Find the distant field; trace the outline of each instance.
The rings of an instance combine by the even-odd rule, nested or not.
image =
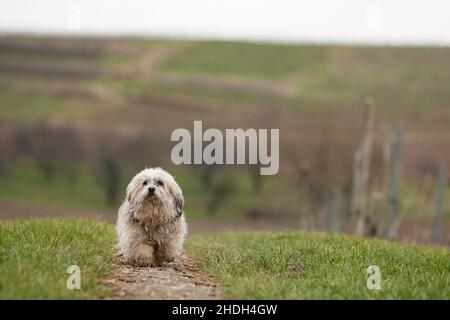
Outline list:
[[[36,220],[20,220],[12,222],[0,222],[0,299],[89,299],[102,297],[110,292],[100,283],[102,279],[112,273],[114,234],[110,226],[89,220],[73,219],[40,219]],[[80,268],[81,276],[81,290],[67,290],[66,281],[70,275],[66,271],[70,265],[76,265]]]
[[[49,117],[54,117],[61,116],[71,118],[85,117],[94,111],[85,102],[55,97],[40,93],[31,93],[26,95],[10,90],[4,89],[0,89],[0,120],[9,121],[24,121],[26,122],[45,119]]]
[[[199,262],[202,269],[219,280],[225,297],[237,299],[446,299],[450,298],[450,272],[449,268],[450,252],[445,249],[405,246],[385,241],[364,239],[345,236],[292,232],[274,234],[264,233],[241,233],[212,236],[196,236],[189,242],[189,250]],[[379,266],[382,278],[380,290],[368,290],[366,269],[371,265]]]
[[[79,85],[83,84],[109,82],[116,89],[124,88],[125,93],[137,91],[144,94],[166,96],[179,95],[192,99],[212,98],[216,100],[232,103],[269,103],[279,106],[287,106],[306,111],[334,110],[350,111],[368,95],[376,98],[381,112],[388,118],[409,114],[422,115],[426,110],[449,115],[450,48],[411,48],[278,45],[224,42],[122,41],[122,50],[103,49],[109,42],[100,42],[95,46],[94,55],[81,55],[75,51],[70,55],[64,55],[53,47],[44,47],[39,50],[25,50],[21,47],[1,48],[8,59],[3,64],[7,72],[0,80],[15,79],[34,81],[41,79],[58,79]],[[294,94],[285,95],[262,90],[241,90],[220,84],[220,80],[229,78],[243,81],[251,86],[256,81],[267,81]],[[173,82],[162,81],[166,75],[195,76],[197,81],[189,79]],[[212,87],[199,84],[197,80],[202,78],[219,80],[219,84]],[[19,97],[8,102],[23,104]],[[42,66],[42,58],[48,62]],[[54,108],[48,107],[49,115]],[[41,54],[47,50],[47,55]]]
[[[319,47],[258,44],[230,43],[226,42],[207,42],[195,44],[191,46],[178,55],[173,56],[165,61],[160,65],[159,70],[165,71],[195,74],[207,74],[235,76],[261,77],[275,80],[280,79],[301,70],[306,73],[314,73],[318,71],[324,60],[325,51]]]
[[[413,48],[382,48],[268,45],[235,43],[211,43],[207,42],[194,45],[163,62],[158,69],[164,72],[170,72],[219,76],[236,76],[271,79],[294,86],[297,90],[297,96],[294,100],[299,107],[310,104],[320,107],[329,106],[348,108],[357,103],[367,95],[374,96],[385,113],[396,113],[397,108],[408,107],[404,112],[411,112],[413,108],[437,108],[447,105],[450,100],[449,88],[450,60],[449,49]]]
[[[295,227],[319,229],[326,225],[333,192],[339,188],[343,193],[341,216],[348,216],[354,152],[362,140],[364,99],[369,95],[376,100],[371,200],[378,219],[383,222],[386,211],[387,174],[386,147],[391,143],[396,121],[403,120],[405,129],[401,155],[399,193],[399,217],[407,219],[411,217],[431,221],[435,206],[435,177],[437,165],[447,163],[450,158],[450,48],[419,48],[282,45],[230,42],[105,39],[0,38],[0,149],[0,200],[67,208],[115,211],[118,204],[107,206],[104,192],[99,186],[99,163],[110,155],[121,167],[119,203],[127,182],[136,171],[147,165],[162,165],[174,174],[185,192],[187,212],[191,218],[260,219],[279,222],[281,216]],[[275,177],[265,177],[259,180],[249,168],[240,166],[214,174],[213,182],[194,166],[173,167],[170,160],[170,134],[174,128],[192,128],[193,120],[203,119],[205,127],[226,128],[280,128],[280,173]],[[61,139],[46,150],[48,136],[40,137],[35,133],[41,131],[37,124],[60,132],[67,128],[80,144],[84,154]],[[58,164],[55,177],[50,182],[35,165],[25,165],[20,161],[35,156]],[[449,217],[448,202],[450,189],[446,188],[443,215]],[[216,213],[208,208],[214,196],[220,199]],[[77,169],[74,177],[64,164],[72,160]],[[38,153],[26,141],[41,142]],[[35,128],[24,136],[20,134],[24,129]]]

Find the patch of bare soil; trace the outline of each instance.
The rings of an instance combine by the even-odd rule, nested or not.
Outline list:
[[[431,244],[433,237],[433,223],[432,219],[416,219],[418,220],[406,221],[402,221],[397,228],[396,233],[394,239],[400,241],[408,243],[421,244]],[[450,220],[444,218],[441,223],[439,228],[440,236],[435,245],[450,246]]]
[[[145,300],[156,299],[172,299],[177,300],[188,299],[192,300],[205,299],[218,299],[219,295],[216,283],[198,271],[194,262],[184,255],[180,260],[166,265],[162,267],[134,267],[121,263],[116,264],[117,270],[116,274],[111,278],[104,280],[104,284],[113,290],[113,295],[105,299]]]

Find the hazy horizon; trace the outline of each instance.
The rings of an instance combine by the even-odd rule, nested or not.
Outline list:
[[[191,39],[248,41],[259,42],[376,45],[450,46],[450,20],[447,15],[450,10],[450,2],[437,0],[430,3],[423,0],[399,0],[394,3],[386,0],[348,0],[338,3],[327,0],[319,0],[314,2],[298,1],[279,1],[269,0],[264,2],[249,0],[242,2],[231,0],[227,2],[204,0],[196,0],[188,3],[176,0],[156,1],[119,0],[114,2],[79,0],[75,1],[65,0],[56,1],[43,0],[38,3],[27,0],[17,0],[13,2],[0,2],[0,34],[20,34],[74,36],[96,36]]]

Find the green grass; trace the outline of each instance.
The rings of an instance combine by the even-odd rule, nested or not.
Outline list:
[[[354,237],[294,232],[284,233],[241,233],[212,236],[197,236],[192,238],[189,245],[189,251],[199,262],[202,269],[219,280],[225,297],[241,299],[450,299],[450,252],[444,249],[406,246],[379,240],[371,240]],[[369,290],[366,285],[368,275],[366,271],[369,265],[376,265],[380,267],[382,277],[381,290]]]
[[[294,232],[278,233],[240,233],[190,237],[187,250],[199,263],[202,269],[219,280],[225,298],[258,299],[450,299],[450,252],[445,249],[406,246],[385,241],[363,239],[354,237]],[[21,220],[0,223],[0,299],[88,299],[104,297],[111,292],[99,283],[112,272],[114,233],[110,226],[92,220],[71,218],[67,219],[43,219]],[[380,267],[382,277],[381,290],[370,290],[366,288],[367,278],[366,270],[369,265],[376,265]],[[68,275],[66,271],[69,265],[78,265],[81,271],[81,290],[69,290],[66,286]]]
[[[95,221],[79,219],[34,219],[0,223],[0,299],[84,299],[97,298],[108,294],[108,290],[98,281],[112,272],[113,251],[114,235],[111,227]],[[79,265],[81,272],[81,290],[67,290],[66,281],[70,275],[65,272],[70,265]]]

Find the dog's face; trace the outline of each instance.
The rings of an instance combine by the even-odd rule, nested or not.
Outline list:
[[[183,213],[183,209],[184,201],[181,189],[178,185],[173,177],[167,172],[160,168],[149,168],[140,172],[132,179],[127,188],[127,199],[135,215],[140,219],[147,223],[156,224],[167,222],[174,219]]]

